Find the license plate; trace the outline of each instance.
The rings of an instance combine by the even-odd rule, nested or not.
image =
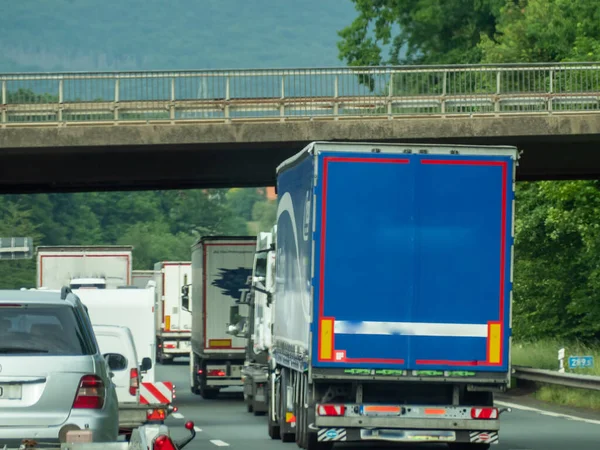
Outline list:
[[[5,400],[20,400],[22,396],[22,386],[17,384],[0,384],[0,399]]]

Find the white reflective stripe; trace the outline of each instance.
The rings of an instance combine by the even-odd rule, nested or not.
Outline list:
[[[157,389],[163,396],[171,401],[173,400],[173,393],[171,389],[166,385],[162,382],[155,382],[154,385]]]
[[[395,335],[430,336],[463,337],[477,337],[486,338],[488,334],[488,328],[487,324],[460,324],[438,323],[420,323],[398,322],[371,322],[367,321],[363,322],[337,321],[336,319],[334,327],[334,334],[355,334],[378,335]]]

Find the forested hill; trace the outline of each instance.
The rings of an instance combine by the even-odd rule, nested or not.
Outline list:
[[[222,68],[308,67],[341,65],[337,55],[337,31],[352,21],[357,14],[352,2],[345,0],[51,0],[20,0],[3,2],[0,14],[0,46],[2,53],[0,60],[0,72],[78,70],[160,70]]]

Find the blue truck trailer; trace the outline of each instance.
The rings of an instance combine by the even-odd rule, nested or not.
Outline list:
[[[515,171],[519,152],[513,147],[315,142],[277,167],[277,217],[273,341],[270,361],[268,431],[271,438],[296,443],[304,449],[330,448],[335,442],[365,441],[418,442],[443,442],[453,449],[483,449],[498,443],[501,409],[494,407],[494,393],[505,391],[510,381],[510,364]]]

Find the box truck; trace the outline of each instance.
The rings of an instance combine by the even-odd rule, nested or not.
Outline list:
[[[516,148],[446,145],[411,145],[316,142],[277,167],[278,208],[277,213],[275,310],[272,357],[270,361],[268,431],[272,439],[295,441],[303,449],[329,448],[336,442],[385,441],[411,443],[428,442],[446,443],[452,448],[482,449],[498,442],[501,410],[494,406],[494,393],[505,391],[510,379],[511,320],[515,170],[518,157]]]
[[[182,307],[182,300],[181,291],[183,286],[191,284],[191,261],[163,261],[155,263],[154,272],[154,280],[156,288],[155,317],[157,333],[156,337],[157,359],[161,364],[172,362],[175,357],[182,356],[189,356],[190,350],[190,336],[192,324],[191,309]]]
[[[131,284],[133,246],[112,246],[37,246],[37,288],[60,289],[64,286],[69,286],[74,289],[85,288],[94,288],[98,289],[113,288]]]
[[[154,281],[155,274],[154,270],[132,270],[132,286],[134,286],[142,289],[147,287],[149,281]]]
[[[245,357],[246,338],[237,336],[243,331],[240,326],[248,315],[247,298],[256,244],[256,237],[245,236],[237,237],[212,236],[199,239],[192,247],[192,285],[191,294],[192,326],[190,364],[190,379],[191,391],[206,398],[216,398],[222,388],[242,385],[241,372]],[[183,293],[184,302],[189,302],[190,297],[184,288]]]
[[[268,359],[271,346],[271,331],[273,310],[272,305],[275,269],[275,260],[274,229],[270,232],[261,232],[257,237],[256,251],[254,261],[249,303],[246,354],[242,375],[242,380],[244,384],[244,399],[246,403],[248,412],[253,412],[256,416],[267,412],[267,403]]]

